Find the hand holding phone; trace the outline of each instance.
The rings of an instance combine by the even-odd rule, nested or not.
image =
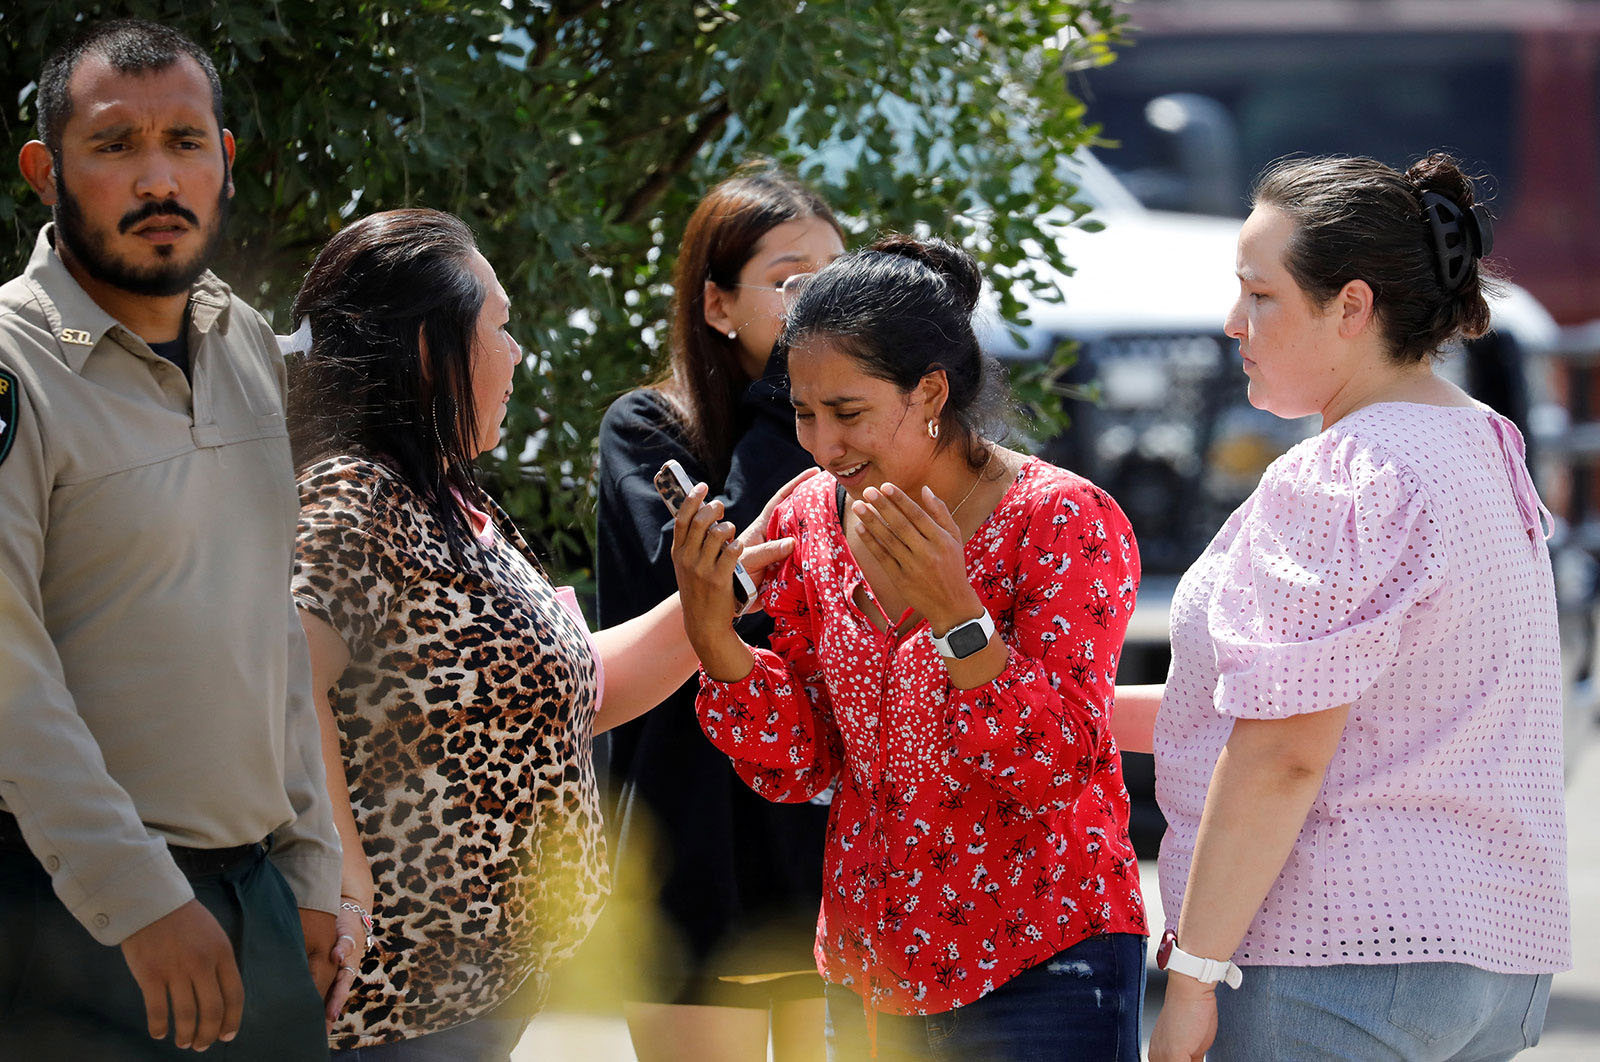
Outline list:
[[[695,484],[676,459],[668,459],[653,478],[654,485],[671,513],[675,516]],[[733,591],[736,603],[736,615],[741,614],[749,608],[757,593],[756,586],[742,564],[735,564],[733,576]]]

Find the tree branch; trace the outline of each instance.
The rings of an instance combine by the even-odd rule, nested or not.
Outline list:
[[[630,223],[637,221],[665,189],[671,178],[682,172],[711,137],[725,125],[732,112],[726,97],[717,98],[714,106],[704,114],[695,131],[681,147],[675,156],[660,166],[655,167],[643,183],[627,197],[617,215],[617,222]]]

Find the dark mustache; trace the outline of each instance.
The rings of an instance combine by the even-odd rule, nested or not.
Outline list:
[[[175,216],[198,228],[199,222],[196,215],[172,199],[158,202],[149,202],[142,207],[125,215],[118,223],[119,232],[125,234],[138,224],[150,218],[166,215]]]

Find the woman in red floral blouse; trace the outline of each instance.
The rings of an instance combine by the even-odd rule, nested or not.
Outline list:
[[[698,709],[704,729],[752,788],[774,801],[801,801],[834,784],[816,954],[827,987],[829,1057],[945,1058],[1137,1060],[1146,926],[1110,714],[1116,664],[1139,578],[1137,550],[1126,517],[1107,495],[1079,476],[996,445],[983,429],[1004,376],[986,369],[970,322],[982,282],[971,256],[943,242],[890,237],[815,274],[790,305],[778,356],[786,356],[800,440],[823,469],[774,513],[768,538],[794,538],[794,554],[768,574],[762,602],[777,624],[770,650],[751,650],[734,634],[730,574],[738,549],[717,505],[698,487],[675,526],[674,553],[690,637],[704,666]]]

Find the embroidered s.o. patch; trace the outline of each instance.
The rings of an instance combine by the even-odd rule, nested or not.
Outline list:
[[[18,379],[14,374],[6,370],[0,369],[0,463],[4,462],[11,449],[17,426],[18,413],[20,406],[18,395]]]

